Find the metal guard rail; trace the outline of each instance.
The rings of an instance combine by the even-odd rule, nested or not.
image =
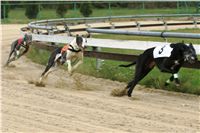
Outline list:
[[[29,28],[45,29],[49,30],[53,29],[52,26],[45,26],[47,27],[40,25],[38,24],[45,24],[52,23],[63,22],[63,23],[71,21],[84,21],[84,22],[88,21],[105,20],[103,21],[107,20],[111,21],[113,19],[126,19],[143,18],[157,18],[174,17],[200,17],[200,14],[152,14],[154,15],[150,14],[147,14],[143,15],[135,15],[119,16],[115,16],[99,17],[95,17],[79,18],[67,18],[57,19],[45,20],[35,21],[28,24]]]

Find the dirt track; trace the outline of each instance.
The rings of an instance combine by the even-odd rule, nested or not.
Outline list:
[[[61,70],[49,75],[46,87],[37,87],[29,82],[37,79],[45,67],[34,63],[24,57],[11,64],[17,67],[2,68],[2,132],[25,132],[29,133],[36,132],[51,132],[55,133],[62,132],[81,132],[85,133],[90,132],[108,133],[113,132],[119,133],[126,132],[154,132],[171,132],[190,133],[200,132],[200,115],[199,108],[200,98],[197,96],[150,89],[137,86],[135,90],[132,98],[125,97],[114,97],[110,96],[111,89],[122,88],[127,84],[123,83],[76,74],[71,78],[65,71]],[[4,25],[2,30],[3,34],[2,52],[2,63],[4,64],[7,58],[11,41],[18,36],[19,28],[23,26],[21,25],[14,27],[14,25]],[[10,31],[6,29],[13,29]]]

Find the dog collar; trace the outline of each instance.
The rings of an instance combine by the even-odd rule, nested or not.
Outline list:
[[[83,51],[81,49],[77,50],[76,51],[72,45],[69,45],[68,51],[69,50],[73,52],[78,52]]]

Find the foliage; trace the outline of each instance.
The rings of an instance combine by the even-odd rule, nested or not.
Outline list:
[[[90,3],[84,3],[82,4],[81,5],[80,10],[81,14],[85,17],[89,17],[92,13],[92,7]]]
[[[63,4],[59,4],[58,6],[57,4],[56,11],[56,12],[58,16],[63,18],[67,12],[68,7],[67,6]]]
[[[175,14],[177,13],[177,9],[167,8],[169,9],[144,9],[140,10],[133,8],[135,9],[129,8],[111,8],[111,12],[107,9],[93,9],[92,15],[90,16],[94,17],[107,16],[109,15],[107,14],[115,16],[126,15],[133,15],[138,14],[136,15],[143,14],[150,14],[148,13],[155,14]],[[25,12],[23,8],[17,8],[10,10],[8,16],[9,14],[9,18],[1,21],[3,22],[1,23],[26,23],[26,24],[30,22],[32,20],[30,20],[25,16]],[[38,20],[51,19],[49,18],[54,19],[59,18],[55,11],[56,10],[43,8],[44,9],[39,12],[39,18],[37,18]],[[70,10],[68,7],[67,15],[66,13],[65,17],[70,18],[82,17],[81,12],[80,14],[79,10]],[[188,12],[186,13],[192,13],[196,12],[196,8],[189,8]]]
[[[3,4],[8,4],[8,1],[3,1],[1,2],[1,19],[3,19],[8,18],[8,14],[10,10],[10,6],[8,5],[4,5],[6,6],[2,5]]]
[[[38,12],[39,14],[39,9],[38,5],[28,5],[26,6],[25,15],[28,17],[26,18],[33,19],[37,18]]]

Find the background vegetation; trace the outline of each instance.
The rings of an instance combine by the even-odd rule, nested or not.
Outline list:
[[[66,13],[67,13],[68,7],[67,6],[63,4],[59,4],[58,6],[57,4],[56,11],[57,15],[62,18],[64,18]]]
[[[27,5],[26,8],[25,12],[25,16],[29,19],[36,19],[39,12],[39,7],[36,5]]]
[[[87,3],[79,2],[67,2],[63,1],[59,2],[51,1],[15,1],[1,1],[2,6],[1,7],[1,14],[3,19],[0,21],[3,23],[27,23],[36,19],[38,20],[45,19],[53,19],[63,17],[70,18],[77,17],[110,16],[126,15],[143,14],[161,14],[192,13],[198,13],[200,8],[200,5],[198,1],[194,2],[139,2],[135,2],[131,1],[127,2],[120,1],[122,2],[103,2],[99,1]],[[34,6],[37,6],[38,15],[33,12],[30,12],[37,17],[28,17],[26,14],[27,10],[33,10],[32,7],[37,8]],[[5,11],[6,17],[3,17]],[[84,5],[86,6],[81,6]],[[29,7],[31,8],[26,8]]]

